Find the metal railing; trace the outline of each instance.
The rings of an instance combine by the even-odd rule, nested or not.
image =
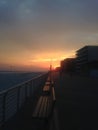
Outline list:
[[[46,81],[48,74],[49,73],[44,73],[46,74],[40,75],[39,76],[25,82],[23,82],[23,83],[13,87],[7,90],[0,92],[0,126],[1,126],[7,121],[14,115],[15,115],[17,111],[21,108],[28,97],[32,97],[33,93]]]

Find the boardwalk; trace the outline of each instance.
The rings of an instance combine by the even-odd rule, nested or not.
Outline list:
[[[98,118],[98,83],[97,79],[92,79],[74,76],[62,75],[64,76],[58,77],[57,78],[55,84],[55,88],[57,101],[56,104],[56,108],[58,115],[59,129],[62,130],[74,130],[72,129],[79,130],[88,130],[86,129],[94,130],[98,129],[98,124],[97,126]]]
[[[86,130],[88,129],[93,130],[97,130],[98,128],[97,121],[98,123],[98,83],[97,79],[92,79],[83,77],[73,76],[64,75],[60,76],[58,74],[54,74],[53,79],[54,77],[54,84],[56,96],[56,102],[54,110],[52,120],[51,118],[50,128],[48,129],[53,130]],[[32,112],[33,110],[37,99],[40,94],[40,89],[39,92],[35,93],[34,97],[26,103],[22,110],[19,113],[19,114],[11,119],[4,128],[4,130],[17,130],[22,129],[20,130],[26,129],[33,130],[40,130],[41,128],[40,123],[38,126],[36,122],[36,121],[32,119]]]

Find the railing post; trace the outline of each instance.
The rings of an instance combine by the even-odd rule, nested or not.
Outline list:
[[[31,97],[33,95],[34,91],[34,78],[32,81],[31,93]]]
[[[6,101],[7,91],[4,95],[3,100],[3,114],[2,121],[4,126],[5,120],[5,118],[6,114],[5,116],[6,110]]]
[[[29,97],[31,97],[32,93],[32,79],[29,83]]]
[[[27,91],[26,89],[27,93],[27,97],[30,97],[30,91],[31,81],[29,81],[26,86]]]
[[[31,96],[31,80],[29,83],[29,99]]]
[[[25,101],[27,97],[27,83],[23,84],[26,86],[24,86],[25,88]]]
[[[19,107],[20,97],[20,90],[21,86],[19,86],[17,96],[17,113],[19,111]]]

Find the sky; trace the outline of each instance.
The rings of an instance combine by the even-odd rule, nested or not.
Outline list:
[[[60,61],[61,60],[68,57],[75,57],[75,52],[80,48],[86,45],[97,45],[98,43],[98,0],[0,0],[0,70],[29,70],[36,71],[48,69],[50,64],[53,64],[54,67],[58,66]]]

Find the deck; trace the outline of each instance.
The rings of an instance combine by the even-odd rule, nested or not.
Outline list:
[[[51,120],[49,127],[46,129],[49,130],[89,130],[87,129],[93,130],[97,130],[98,128],[97,121],[98,123],[98,83],[97,79],[93,79],[84,77],[74,76],[76,75],[71,76],[67,75],[62,75],[62,76],[57,73],[54,73],[53,75],[55,92],[56,94],[56,102]],[[40,95],[40,91],[38,92],[37,92],[33,95],[32,99],[28,99],[23,107],[13,118],[9,120],[3,128],[3,130],[17,130],[21,129],[21,130],[25,129],[30,130],[41,130],[41,124],[32,119],[32,111],[34,110],[35,104],[37,100]]]

